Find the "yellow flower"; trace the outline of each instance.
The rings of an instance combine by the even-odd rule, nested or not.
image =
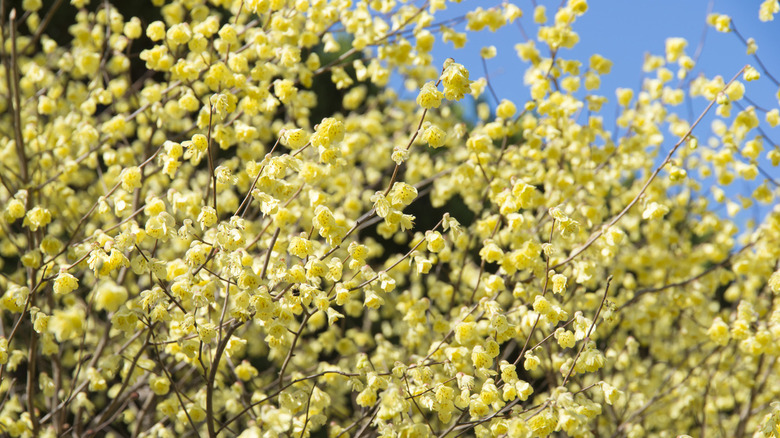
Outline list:
[[[646,207],[642,214],[642,219],[658,219],[664,216],[669,212],[669,208],[662,204],[655,202],[650,202]]]
[[[322,122],[315,127],[315,132],[310,139],[312,146],[320,148],[329,148],[334,144],[341,141],[344,137],[345,133],[344,123],[333,118],[324,118]]]
[[[527,422],[528,427],[534,432],[534,436],[545,437],[551,434],[558,422],[554,414],[553,408],[548,408],[530,418]]]
[[[470,86],[469,73],[463,65],[456,63],[450,58],[445,63],[445,67],[441,77],[445,97],[449,100],[459,100],[471,92]]]
[[[534,10],[534,22],[538,24],[543,24],[547,22],[546,9],[547,8],[543,5],[537,5]]]
[[[403,182],[396,182],[389,194],[392,205],[396,208],[402,208],[403,206],[407,206],[416,199],[418,192],[416,188]]]
[[[542,315],[546,315],[550,313],[552,309],[552,305],[545,297],[541,295],[537,295],[534,300],[533,307],[534,311],[535,311]]]
[[[445,243],[443,238],[441,234],[437,231],[431,232],[426,232],[425,238],[427,243],[428,250],[432,252],[437,253],[441,251],[445,247]]]
[[[473,366],[478,369],[482,369],[489,368],[493,362],[491,357],[487,354],[482,346],[476,345],[472,351],[471,357]]]
[[[590,57],[590,68],[596,72],[601,75],[608,74],[611,70],[612,65],[612,61],[609,60],[598,54],[595,54]]]
[[[188,409],[189,416],[192,420],[194,422],[198,423],[204,421],[206,418],[206,411],[199,406],[195,405],[189,405],[187,411]]]
[[[120,286],[113,282],[110,281],[100,284],[95,292],[95,296],[94,300],[96,309],[101,310],[105,310],[109,312],[114,312],[127,301],[128,294],[126,288]]]
[[[236,367],[235,371],[238,378],[243,381],[248,381],[257,376],[259,371],[254,367],[246,360],[240,364]]]
[[[85,312],[80,306],[73,306],[65,310],[54,309],[52,316],[49,318],[48,331],[54,335],[58,342],[62,342],[75,339],[82,335],[85,327]]]
[[[9,201],[6,206],[5,211],[5,217],[8,222],[13,222],[18,219],[24,217],[26,213],[24,203],[19,199],[14,198]]]
[[[165,36],[165,24],[161,21],[154,21],[147,26],[146,31],[146,35],[154,42],[162,40]]]
[[[570,348],[574,346],[576,342],[575,337],[573,333],[562,328],[558,328],[554,333],[555,338],[562,349],[563,348]]]
[[[377,399],[376,390],[367,386],[364,390],[359,393],[355,401],[359,406],[366,407],[371,407],[376,403]]]
[[[423,85],[416,99],[417,104],[426,109],[435,108],[439,107],[444,96],[442,92],[437,89],[434,81],[429,81]]]
[[[66,272],[61,271],[57,277],[54,283],[53,288],[54,293],[58,295],[63,295],[71,292],[78,287],[78,280],[72,275]]]
[[[141,187],[141,169],[136,166],[135,166],[124,169],[122,172],[121,177],[122,188],[126,191],[131,192],[135,189]]]
[[[198,325],[198,334],[200,339],[205,343],[209,343],[217,336],[216,327],[213,323],[207,322],[203,322]]]
[[[423,131],[422,140],[427,142],[430,147],[435,148],[439,148],[445,144],[446,137],[446,133],[442,129],[435,125],[431,125]]]
[[[757,80],[760,78],[760,74],[755,68],[751,66],[747,66],[744,72],[743,76],[744,80],[748,82],[752,81]]]
[[[495,57],[496,55],[496,47],[491,45],[492,46],[483,47],[480,51],[480,56],[485,59],[490,59]]]
[[[203,228],[207,228],[211,227],[217,223],[218,219],[216,212],[213,207],[209,206],[204,206],[198,216],[198,220]]]
[[[722,32],[727,33],[731,31],[731,19],[728,15],[722,14],[713,13],[707,17],[707,21],[711,26],[715,27],[718,32]]]
[[[504,99],[499,103],[496,109],[496,115],[504,119],[508,119],[514,116],[516,112],[516,107],[514,103],[508,100]]]
[[[687,41],[683,38],[666,38],[666,58],[667,62],[675,62],[682,56],[687,45]]]
[[[526,351],[524,355],[525,360],[524,361],[524,369],[531,371],[535,370],[539,366],[541,362],[539,358],[534,354],[530,351]]]
[[[557,294],[561,294],[565,291],[567,283],[567,276],[560,274],[554,274],[552,277],[553,292]]]
[[[34,206],[31,210],[27,211],[23,224],[28,227],[32,231],[36,231],[40,228],[43,228],[51,222],[51,214],[49,210],[45,208],[38,206]]]
[[[602,390],[604,394],[604,398],[608,405],[613,405],[618,399],[622,393],[622,392],[613,386],[605,382],[600,382]]]
[[[719,345],[726,345],[728,342],[730,337],[728,325],[718,316],[713,322],[707,332],[708,335],[711,340]]]
[[[123,32],[125,36],[129,39],[136,39],[140,37],[142,31],[141,22],[138,17],[133,17],[123,25]]]
[[[175,24],[168,29],[166,33],[166,36],[169,41],[175,45],[179,45],[186,44],[190,40],[192,36],[192,32],[187,22]]]
[[[170,382],[165,376],[155,376],[150,379],[149,385],[151,390],[157,395],[164,395],[169,392]]]
[[[780,2],[777,0],[764,0],[761,4],[759,10],[759,19],[764,22],[773,21],[774,15],[780,12]]]

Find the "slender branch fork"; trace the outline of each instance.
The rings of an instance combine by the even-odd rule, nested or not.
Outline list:
[[[553,270],[568,263],[569,263],[591,246],[597,240],[601,237],[606,230],[613,226],[623,218],[638,202],[648,188],[666,165],[670,163],[673,156],[677,150],[690,136],[694,130],[717,101],[717,97],[711,101],[688,130],[677,142],[668,153],[663,161],[656,168],[643,185],[639,192],[624,209],[604,225],[597,227],[597,229],[588,239],[583,245],[573,251],[567,258],[553,266]],[[746,69],[746,64],[723,88],[721,93],[725,91]]]
[[[561,386],[565,386],[574,371],[576,364],[583,351],[590,339],[590,337],[596,325],[597,321],[606,301],[613,276],[611,274],[607,280],[603,297],[595,315],[591,325],[584,339],[582,340],[580,348],[572,363],[570,368],[561,385]]]

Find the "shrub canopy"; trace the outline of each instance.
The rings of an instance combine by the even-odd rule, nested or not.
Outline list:
[[[754,202],[775,203],[780,152],[764,131],[780,123],[778,110],[749,106],[747,81],[772,79],[759,62],[723,76],[689,75],[697,64],[684,39],[669,38],[665,53],[646,57],[646,78],[639,89],[600,90],[600,78],[609,73],[613,62],[595,53],[584,63],[565,58],[565,49],[578,44],[577,19],[588,11],[585,0],[523,10],[511,2],[476,8],[461,20],[437,21],[446,1],[344,0],[153,0],[154,7],[131,16],[126,3],[24,0],[13,12],[3,1],[0,82],[0,292],[0,431],[11,436],[263,436],[501,437],[570,436],[780,436],[780,364],[780,270],[780,211],[776,208],[753,228],[739,227],[716,211],[706,192],[733,211]],[[510,25],[519,19],[539,32],[516,46],[531,97],[522,103],[503,99],[476,66],[464,66],[454,58],[433,66],[434,44],[462,45],[468,34]],[[717,119],[709,133],[683,107],[690,100],[706,101]],[[78,9],[65,37],[46,30],[53,17],[72,6]],[[498,105],[479,104],[473,121],[464,117],[458,100],[484,94]],[[751,180],[752,200],[732,201],[720,187]],[[417,92],[415,101],[400,99],[387,82],[397,73]],[[715,14],[707,19],[718,31],[731,31],[728,16]],[[719,187],[702,188],[692,172],[716,176]],[[779,2],[762,2],[760,16],[771,21]],[[617,110],[616,129],[608,130],[603,119]]]

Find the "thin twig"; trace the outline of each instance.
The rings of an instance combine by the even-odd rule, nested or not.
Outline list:
[[[716,102],[717,97],[710,102],[697,119],[669,152],[661,164],[657,167],[646,181],[639,192],[623,210],[607,223],[597,227],[597,231],[594,232],[584,244],[575,250],[565,259],[552,267],[555,269],[571,261],[591,246],[596,240],[602,236],[605,230],[613,226],[624,217],[639,200],[664,167],[670,162],[672,157],[677,150],[691,134]],[[744,71],[747,66],[744,66],[723,88],[721,92],[725,91]]]
[[[421,239],[418,243],[411,248],[405,255],[395,262],[389,267],[385,269],[374,275],[374,277],[368,280],[366,280],[360,284],[354,287],[349,289],[350,291],[357,290],[371,283],[379,278],[382,273],[386,273],[390,271],[403,261],[409,257],[420,245],[426,241],[425,239]],[[443,218],[430,230],[434,231],[443,223]]]
[[[217,438],[217,431],[215,428],[215,417],[214,412],[213,397],[215,381],[218,370],[221,357],[233,333],[242,323],[237,322],[227,330],[225,337],[218,345],[211,363],[206,385],[206,420],[208,433],[210,438]]]
[[[577,362],[586,345],[590,339],[590,337],[594,329],[601,311],[606,301],[609,289],[613,277],[611,274],[607,279],[607,280],[603,297],[595,315],[591,325],[585,337],[582,341],[581,346],[577,354],[574,359],[570,368],[566,376],[560,386],[565,387],[566,384],[573,372]]]

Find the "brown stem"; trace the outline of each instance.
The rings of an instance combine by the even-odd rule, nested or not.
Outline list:
[[[214,105],[209,99],[209,125],[207,133],[207,154],[209,170],[211,175],[213,190],[212,188],[213,196],[213,207],[218,218],[219,214],[217,204],[217,178],[215,172],[214,156],[217,152],[212,147],[212,140],[213,118]]]
[[[97,423],[101,424],[118,411],[119,405],[126,397],[121,397],[130,383],[132,374],[134,371],[138,361],[143,354],[145,349],[149,344],[153,334],[154,324],[149,327],[149,331],[143,345],[139,349],[135,356],[134,356],[127,373],[127,378],[125,378],[116,396],[106,408],[101,416],[97,419]]]
[[[780,85],[780,81],[776,78],[772,76],[769,70],[761,60],[757,53],[753,53],[752,57],[753,56],[757,63],[761,68],[764,74],[776,85]],[[733,33],[739,38],[741,42],[747,46],[747,41],[737,30],[733,20],[731,20],[730,27]]]
[[[56,0],[52,6],[48,8],[46,15],[36,30],[34,34],[28,43],[21,52],[25,53],[35,44],[36,44],[51,21],[54,15],[59,8],[62,4],[64,0]]]
[[[359,424],[367,418],[371,417],[372,418],[375,416],[379,408],[378,403],[373,409],[369,410],[360,418],[356,420],[339,433],[335,438],[339,438],[347,433],[353,428]]]
[[[9,335],[6,339],[7,339],[7,343],[10,347],[11,342],[15,335],[23,319],[30,307],[32,301],[32,297],[33,293],[31,292],[28,296],[26,301],[25,306],[21,313],[19,314]],[[0,364],[0,381],[2,381],[3,374],[6,368],[6,364]]]
[[[338,374],[347,377],[355,377],[360,374],[354,373],[346,373],[338,371],[326,371],[298,379],[292,381],[280,388],[279,388],[271,394],[262,399],[255,402],[246,407],[240,412],[225,422],[223,424],[217,431],[217,434],[233,422],[239,419],[247,412],[254,407],[259,405],[279,395],[283,391],[289,387],[298,383],[320,377],[329,374]]]
[[[394,263],[389,267],[383,270],[378,273],[372,278],[370,280],[366,280],[357,286],[350,289],[350,291],[356,290],[361,288],[373,282],[379,277],[380,273],[384,273],[388,272],[410,256],[426,239],[422,239],[413,247],[402,257]],[[436,230],[442,223],[444,219],[443,218],[430,230],[432,231]]]
[[[28,164],[21,127],[22,127],[21,116],[21,104],[19,84],[18,60],[16,42],[16,9],[12,9],[9,16],[9,23],[11,46],[11,55],[10,64],[7,64],[7,70],[6,79],[9,93],[13,92],[13,106],[12,113],[14,124],[15,147],[20,167],[20,175],[24,186],[29,182]],[[2,39],[4,48],[6,44],[5,38]],[[4,57],[8,55],[4,53]]]
[[[185,406],[184,401],[180,392],[176,386],[176,382],[168,369],[163,361],[160,353],[158,349],[156,343],[153,347],[157,358],[157,362],[160,364],[161,368],[168,379],[173,390],[178,400],[180,405],[186,416],[194,432],[199,437],[198,429]],[[153,399],[154,395],[152,392],[151,396]],[[138,427],[135,429],[138,430]]]
[[[251,200],[252,192],[256,185],[266,165],[263,165],[258,171],[258,173],[252,183],[244,199],[235,212],[234,215],[238,215],[241,211],[241,217],[244,217],[248,209],[248,205]],[[271,156],[276,149],[280,142],[280,138],[277,138],[276,142],[270,151],[266,154],[266,158]]]
[[[521,351],[514,363],[512,364],[516,366],[523,357],[535,330],[541,318],[541,314],[537,314],[537,317],[533,325]],[[549,276],[549,269],[550,257],[547,257],[546,262],[545,276],[545,280],[543,286],[543,290],[542,297],[546,294],[548,284]],[[551,244],[555,227],[556,221],[553,217],[548,243]]]
[[[618,425],[611,437],[616,438],[623,435],[625,430],[635,418],[642,417],[644,412],[646,411],[656,402],[681,386],[693,375],[694,371],[702,369],[700,367],[714,354],[720,351],[721,347],[717,347],[709,353],[695,366],[691,367],[687,366],[687,354],[685,354],[681,365],[671,371],[665,380],[659,387],[667,389],[652,396],[645,404],[630,415]],[[683,365],[688,371],[681,381],[671,386],[668,384]],[[694,348],[701,348],[700,344]]]
[[[279,227],[277,227],[273,235],[270,243],[267,250],[266,255],[263,266],[260,276],[261,279],[265,278],[269,264],[271,256],[272,251],[275,244],[281,231]]]
[[[741,437],[745,436],[746,429],[748,420],[751,418],[751,413],[752,407],[758,392],[758,385],[753,385],[750,391],[750,395],[743,405],[739,415],[739,420],[735,432],[734,437]],[[753,382],[757,382],[762,369],[765,363],[766,355],[762,354],[760,357],[753,380]]]
[[[578,359],[583,351],[585,347],[588,342],[593,331],[601,311],[606,301],[606,299],[613,276],[611,274],[607,279],[604,295],[595,315],[591,325],[585,337],[582,341],[581,346],[568,372],[560,386],[565,386],[568,380],[573,372]]]
[[[645,294],[659,292],[671,288],[684,286],[701,278],[717,269],[721,268],[727,264],[737,255],[743,252],[747,249],[755,245],[758,242],[751,242],[740,249],[736,252],[728,256],[723,260],[711,266],[700,273],[689,278],[675,283],[668,283],[662,286],[651,288],[646,288],[637,290],[634,296],[621,306],[620,311],[634,304]]]
[[[37,348],[38,338],[37,333],[33,330],[30,331],[30,342],[28,350],[28,367],[26,391],[27,403],[27,409],[31,419],[33,436],[38,436],[40,425],[34,404],[36,383],[38,382],[38,377],[36,373],[37,357]]]
[[[306,313],[300,325],[299,330],[295,334],[291,346],[283,363],[281,369],[279,373],[279,386],[281,387],[283,383],[284,375],[287,367],[295,349],[297,343],[304,329],[306,324],[310,317],[311,317],[312,313]]]
[[[218,345],[211,364],[206,384],[206,405],[207,425],[208,433],[210,438],[217,438],[217,431],[215,428],[215,422],[213,400],[214,386],[221,356],[229,341],[233,333],[242,323],[237,322],[228,329],[224,338]]]
[[[480,264],[480,268],[477,277],[477,281],[475,286],[473,289],[468,303],[470,304],[474,302],[475,295],[481,283],[482,275],[484,271],[485,263],[486,263],[484,257]],[[502,222],[502,218],[500,215],[491,233],[490,238],[492,239],[495,235],[499,228]]]
[[[427,108],[424,110],[417,127],[410,139],[405,149],[408,151],[411,147],[419,132],[421,128],[428,110]],[[400,166],[400,164],[396,164],[394,168],[392,176],[390,181],[384,193],[384,196],[387,196],[395,183]]]
[[[496,104],[500,103],[500,101],[491,83],[485,58],[481,57],[482,64],[484,73],[485,73],[485,77],[487,84],[487,86],[490,92],[496,103]]]
[[[690,136],[692,132],[716,102],[717,97],[710,101],[708,105],[688,130],[673,147],[669,152],[666,157],[650,176],[646,181],[639,192],[623,210],[607,223],[597,227],[597,231],[594,232],[584,244],[575,250],[564,260],[552,267],[555,269],[571,261],[587,249],[599,238],[603,235],[604,230],[610,228],[623,218],[639,200],[664,167],[670,162],[672,157],[676,151],[685,141]],[[724,91],[741,75],[747,66],[744,66],[723,88]]]
[[[304,438],[306,427],[308,423],[309,419],[309,410],[311,399],[311,398],[316,387],[316,384],[313,384],[312,387],[311,391],[309,393],[305,410],[305,420],[301,430],[301,437],[299,438]]]
[[[417,409],[433,435],[436,435],[436,431],[434,430],[424,412],[419,405],[416,399],[416,396],[413,395],[410,388],[407,375],[404,373],[403,379],[406,387],[407,392],[413,403]],[[411,420],[411,415],[410,418]]]

